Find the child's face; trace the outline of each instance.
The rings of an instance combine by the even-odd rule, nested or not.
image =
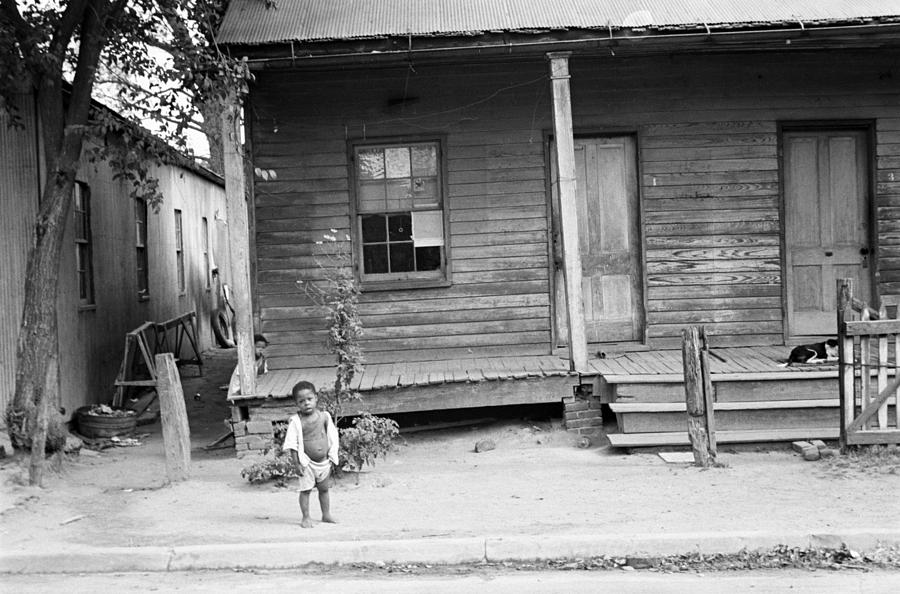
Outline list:
[[[316,409],[317,401],[316,393],[308,389],[304,389],[295,393],[295,400],[299,413],[306,415],[311,414]]]
[[[255,341],[255,357],[258,359],[262,357],[264,353],[267,343],[262,341]]]

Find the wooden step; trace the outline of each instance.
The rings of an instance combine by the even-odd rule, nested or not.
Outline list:
[[[841,404],[839,399],[816,399],[813,400],[748,401],[718,402],[714,403],[714,411],[737,410],[757,410],[832,407],[837,407]],[[627,402],[617,401],[609,404],[611,411],[618,413],[678,412],[686,412],[686,402]]]
[[[715,435],[717,444],[737,443],[780,442],[814,439],[826,439],[831,440],[839,438],[839,430],[836,426],[825,428],[778,429],[770,430],[744,430],[716,431]],[[615,447],[642,447],[691,445],[686,430],[682,432],[636,433],[627,434],[613,433],[607,435],[611,445]]]

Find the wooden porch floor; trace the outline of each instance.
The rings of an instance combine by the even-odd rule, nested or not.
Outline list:
[[[367,364],[362,373],[354,378],[353,389],[360,392],[451,383],[480,382],[484,381],[566,376],[575,374],[569,371],[568,360],[554,355],[502,357],[440,361],[379,364]],[[335,379],[335,367],[273,370],[257,379],[257,397],[279,397],[289,395],[294,384],[302,380],[310,381],[318,388],[331,386]]]
[[[772,379],[795,379],[817,377],[838,377],[838,367],[836,363],[811,364],[801,364],[783,367],[791,347],[781,346],[756,346],[752,347],[735,347],[713,348],[709,350],[710,373],[724,379],[759,379],[763,375]],[[627,376],[632,381],[643,375],[649,381],[682,381],[683,371],[681,349],[672,350],[643,351],[608,354],[604,359],[590,359],[588,366],[590,370],[610,381]]]

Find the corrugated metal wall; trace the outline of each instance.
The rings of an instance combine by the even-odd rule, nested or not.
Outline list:
[[[138,299],[136,267],[134,209],[127,183],[113,178],[114,173],[108,164],[83,162],[75,178],[89,189],[95,304],[80,306],[75,264],[74,217],[68,220],[61,258],[57,303],[58,319],[60,404],[70,416],[82,404],[110,402],[115,378],[122,359],[125,334],[145,321],[164,321],[195,309],[197,315],[200,350],[213,346],[209,314],[218,304],[214,286],[207,287],[201,230],[204,217],[209,225],[209,247],[227,280],[228,252],[219,229],[225,208],[222,184],[180,167],[164,166],[155,170],[164,199],[157,213],[150,209],[148,220],[149,299]],[[23,128],[9,128],[6,121],[0,120],[0,306],[0,405],[4,411],[14,392],[16,344],[23,303],[23,285],[28,249],[39,198],[39,173],[36,116],[30,99],[22,98]],[[173,210],[182,210],[184,230],[185,291],[178,288]]]
[[[17,338],[22,308],[22,281],[24,277],[28,250],[32,240],[32,225],[36,214],[39,195],[39,176],[34,105],[30,98],[22,96],[16,101],[24,127],[10,127],[8,119],[0,116],[0,408],[0,413],[5,410],[12,397],[15,384],[15,359]]]

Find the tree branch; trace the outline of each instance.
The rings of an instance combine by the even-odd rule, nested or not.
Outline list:
[[[36,37],[36,32],[33,26],[24,19],[19,11],[16,0],[0,0],[0,13],[5,21],[7,21],[13,30],[17,40],[24,49],[33,54],[36,46],[34,40]]]
[[[53,33],[49,49],[50,55],[56,58],[60,67],[63,61],[65,54],[76,28],[83,19],[85,11],[90,0],[71,0],[67,5]]]

